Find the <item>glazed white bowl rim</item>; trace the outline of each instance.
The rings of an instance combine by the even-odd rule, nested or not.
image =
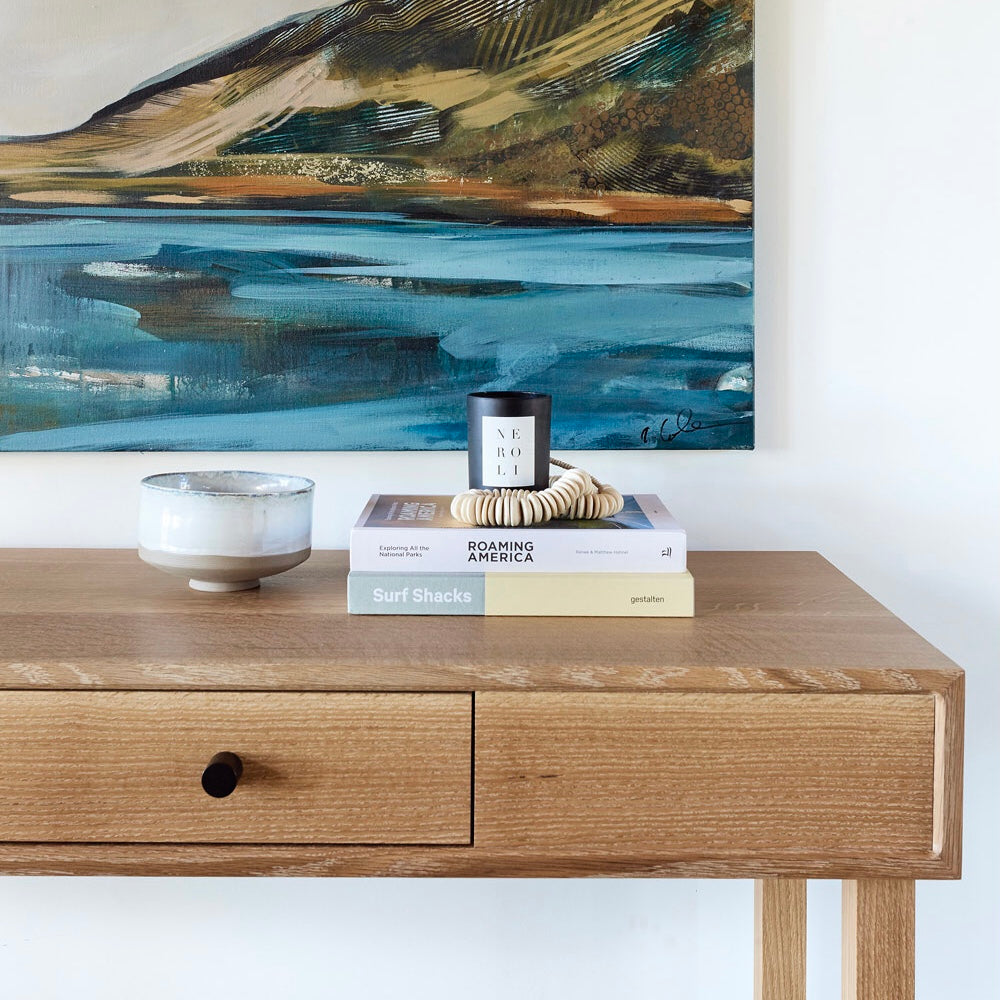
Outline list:
[[[242,470],[188,470],[150,475],[141,480],[141,485],[146,488],[177,495],[224,497],[268,497],[289,496],[307,493],[314,489],[315,482],[303,476]],[[260,490],[249,488],[245,490],[231,489],[193,489],[179,485],[177,481],[188,476],[208,477],[221,476],[237,478],[246,477],[248,488],[253,480],[266,483],[271,488]],[[280,485],[282,481],[287,485]]]

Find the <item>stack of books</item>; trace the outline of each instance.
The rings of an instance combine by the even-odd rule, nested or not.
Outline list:
[[[689,617],[694,615],[694,582],[686,567],[686,533],[655,495],[626,496],[622,513],[603,520],[554,521],[525,528],[474,527],[455,520],[450,513],[451,496],[373,495],[351,532],[348,610],[353,614]]]

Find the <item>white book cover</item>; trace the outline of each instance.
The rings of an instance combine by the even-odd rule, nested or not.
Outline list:
[[[527,528],[494,528],[470,526],[451,517],[451,496],[373,495],[351,532],[350,554],[351,570],[371,572],[430,573],[483,572],[591,572],[658,573],[683,572],[686,568],[686,533],[655,494],[626,496],[622,513],[602,520],[557,520]]]

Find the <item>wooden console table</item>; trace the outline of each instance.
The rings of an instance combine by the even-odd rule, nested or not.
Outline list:
[[[324,552],[256,592],[205,596],[140,563],[132,551],[0,550],[0,871],[38,874],[730,877],[757,879],[755,979],[759,999],[792,1000],[804,996],[805,879],[844,880],[844,996],[861,1000],[902,1000],[913,995],[914,879],[960,876],[963,673],[815,553],[692,553],[698,595],[696,619],[603,619],[350,617],[345,614],[346,554]],[[217,775],[237,783],[231,794],[215,798],[202,788],[206,764],[223,752]]]

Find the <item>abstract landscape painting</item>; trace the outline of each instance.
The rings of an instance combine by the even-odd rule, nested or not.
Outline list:
[[[744,449],[753,445],[753,33],[751,0],[357,0],[291,17],[153,77],[67,132],[0,139],[0,450],[246,450],[464,449],[464,396],[470,391],[522,389],[552,393],[555,449]]]

